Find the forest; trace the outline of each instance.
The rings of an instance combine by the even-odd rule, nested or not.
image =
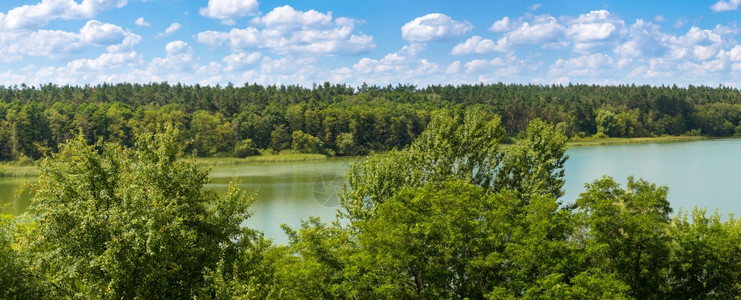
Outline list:
[[[558,126],[536,117],[526,123],[513,145],[501,147],[512,127],[492,112],[470,107],[459,112],[444,110],[430,113],[426,126],[407,146],[371,155],[350,167],[335,220],[308,219],[298,228],[284,227],[290,243],[278,246],[255,230],[241,225],[251,214],[248,208],[254,197],[239,190],[236,182],[222,195],[204,188],[209,171],[198,166],[180,141],[182,124],[167,125],[152,132],[136,132],[130,142],[100,139],[90,144],[86,132],[79,132],[60,144],[55,154],[41,160],[39,182],[31,187],[35,194],[28,214],[0,217],[0,298],[65,299],[193,298],[198,299],[598,299],[731,299],[741,297],[741,221],[700,210],[673,212],[667,198],[668,188],[630,177],[624,187],[608,176],[590,183],[574,203],[562,203],[566,137]],[[395,90],[386,92],[420,97],[429,93]],[[688,121],[705,106],[688,106]],[[539,88],[514,86],[526,91]]]
[[[433,112],[442,109],[461,113],[469,107],[499,115],[509,140],[522,137],[529,121],[538,118],[554,124],[557,131],[570,138],[589,137],[647,137],[667,135],[700,135],[717,137],[741,135],[741,94],[736,88],[695,86],[655,86],[537,85],[503,84],[416,87],[412,85],[351,87],[343,84],[318,84],[311,87],[246,84],[242,86],[207,86],[160,83],[140,84],[121,83],[80,86],[61,86],[53,85],[0,87],[0,161],[36,159],[55,153],[64,142],[81,132],[89,144],[101,140],[131,147],[135,142],[136,133],[155,131],[160,124],[169,123],[178,129],[178,140],[187,146],[185,151],[199,156],[238,157],[279,152],[320,153],[328,155],[361,155],[406,147],[425,129]]]

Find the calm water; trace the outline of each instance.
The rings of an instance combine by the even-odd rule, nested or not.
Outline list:
[[[574,148],[567,151],[570,158],[566,164],[566,180],[564,202],[572,202],[584,189],[583,185],[607,174],[624,184],[629,174],[669,187],[669,198],[675,211],[680,207],[690,209],[695,206],[706,207],[711,211],[718,209],[723,215],[741,212],[741,139],[729,139],[678,143],[627,145]],[[267,236],[284,243],[286,238],[279,224],[286,224],[294,228],[299,227],[301,219],[306,219],[310,216],[320,216],[324,220],[333,219],[337,206],[336,189],[344,181],[342,177],[353,159],[331,159],[327,161],[259,164],[214,167],[212,171],[213,182],[209,187],[224,192],[230,182],[236,175],[241,180],[243,189],[255,194],[254,214],[245,225],[264,231]],[[13,193],[23,182],[31,179],[0,178],[0,204],[3,212],[17,214],[23,212],[28,205],[28,195],[18,197]]]

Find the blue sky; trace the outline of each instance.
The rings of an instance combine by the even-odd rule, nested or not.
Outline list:
[[[210,85],[231,83],[298,84],[306,86],[327,81],[358,86],[364,82],[381,85],[402,83],[423,86],[431,84],[520,83],[550,84],[555,83],[623,84],[741,86],[741,46],[737,41],[741,33],[739,0],[638,1],[350,1],[316,0],[281,1],[227,0],[191,1],[175,0],[35,0],[33,1],[0,1],[0,85],[53,83],[79,85],[107,82],[162,82]]]

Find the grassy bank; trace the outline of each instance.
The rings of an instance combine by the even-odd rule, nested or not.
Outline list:
[[[262,163],[285,162],[312,161],[319,160],[323,160],[327,158],[327,156],[322,154],[270,154],[266,155],[252,156],[244,158],[225,157],[219,158],[198,158],[196,162],[200,165],[217,166],[222,166],[235,165],[249,163]]]
[[[709,139],[708,137],[698,136],[662,136],[658,137],[651,137],[629,138],[582,138],[572,139],[567,142],[567,147],[587,147],[591,146],[614,145],[633,144],[656,143],[679,142],[693,141],[700,140]]]
[[[0,177],[33,177],[39,175],[39,171],[37,167],[32,165],[25,165],[21,166],[10,163],[0,163]]]

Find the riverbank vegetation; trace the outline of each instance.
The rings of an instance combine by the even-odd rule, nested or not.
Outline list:
[[[0,87],[0,161],[18,160],[25,156],[37,159],[58,151],[64,142],[81,132],[89,144],[100,140],[134,146],[136,132],[151,132],[167,122],[179,129],[178,141],[184,145],[186,154],[195,152],[199,157],[248,157],[271,152],[317,153],[327,155],[361,155],[406,147],[425,129],[433,112],[442,109],[460,114],[470,107],[499,115],[506,135],[514,139],[523,137],[529,121],[537,118],[556,124],[556,130],[570,138],[608,137],[619,138],[677,136],[683,135],[715,137],[741,135],[741,94],[735,88],[694,86],[684,88],[669,86],[509,85],[505,84],[415,87],[411,85],[350,87],[342,84],[324,84],[311,87],[246,85],[242,86],[189,86],[165,83],[135,84],[122,83],[79,87],[53,85]]]
[[[572,205],[562,204],[566,137],[544,120],[532,120],[515,144],[503,149],[498,146],[507,134],[500,118],[486,111],[471,109],[462,114],[439,112],[432,114],[425,130],[407,147],[371,155],[350,167],[345,188],[341,193],[337,220],[306,219],[300,228],[284,228],[290,239],[288,245],[274,245],[257,231],[240,226],[249,215],[250,197],[233,186],[224,195],[203,189],[208,174],[191,159],[179,159],[184,152],[176,130],[168,127],[163,133],[138,133],[131,148],[101,141],[90,146],[83,133],[67,141],[53,158],[41,161],[41,176],[28,214],[0,219],[0,298],[185,298],[296,299],[423,299],[436,298],[477,299],[649,299],[732,298],[741,296],[741,222],[697,209],[672,216],[666,188],[631,177],[623,188],[608,176],[591,183]]]

